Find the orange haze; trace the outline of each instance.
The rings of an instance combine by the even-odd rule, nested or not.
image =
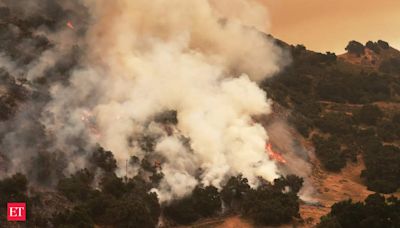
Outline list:
[[[375,40],[382,39],[389,42],[393,47],[400,48],[400,0],[258,0],[267,6],[272,20],[271,31],[274,36],[292,44],[304,44],[308,49],[325,52],[326,51],[333,51],[337,53],[342,53],[348,41],[354,39],[364,43],[369,40]]]

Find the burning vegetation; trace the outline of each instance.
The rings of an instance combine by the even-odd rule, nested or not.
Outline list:
[[[399,167],[384,158],[398,159],[396,128],[399,122],[398,114],[381,113],[375,106],[356,107],[350,115],[337,115],[336,110],[323,107],[315,97],[333,102],[350,102],[379,101],[396,95],[396,81],[389,77],[398,69],[389,61],[381,61],[391,86],[387,87],[382,78],[369,74],[365,80],[337,76],[331,83],[324,77],[309,78],[307,73],[324,72],[326,66],[338,73],[336,55],[311,53],[299,46],[291,47],[266,35],[260,25],[267,20],[264,8],[255,1],[236,0],[182,1],[178,0],[150,2],[146,0],[99,1],[83,0],[42,0],[22,1],[0,0],[0,178],[0,205],[13,201],[25,201],[28,206],[28,227],[167,227],[193,223],[201,219],[232,213],[242,215],[258,225],[278,225],[301,220],[299,195],[308,196],[303,190],[312,188],[308,179],[311,171],[309,159],[301,154],[303,148],[295,143],[284,116],[272,108],[272,101],[287,109],[295,110],[288,119],[305,138],[314,143],[316,154],[327,170],[338,171],[361,149],[368,168],[362,173],[369,188],[382,192],[392,192],[399,187]],[[346,224],[346,216],[340,212],[356,206],[350,202],[339,204],[320,224]],[[368,81],[372,86],[360,83],[356,94],[343,88],[347,95],[325,93],[342,82],[355,83]],[[370,197],[387,210],[399,207],[397,199],[383,200],[377,196]],[[367,45],[382,53],[391,49],[381,43]],[[360,134],[355,144],[345,139],[354,131]],[[370,215],[361,210],[359,223],[363,225]],[[229,3],[235,13],[227,13],[220,3]],[[289,53],[293,56],[293,64],[285,68]],[[262,120],[254,121],[256,116],[273,123],[267,127]],[[5,209],[0,207],[0,220],[4,221]],[[304,64],[309,62],[316,63],[310,71]],[[272,115],[278,115],[283,124],[273,119]],[[379,93],[370,97],[366,94],[372,91]],[[384,122],[382,129],[372,126]],[[385,143],[379,142],[378,137],[384,138]],[[378,177],[384,174],[383,184]],[[375,159],[386,162],[376,164]]]
[[[66,24],[67,27],[73,30],[75,29],[75,28],[72,22],[70,21],[69,20]]]
[[[1,0],[0,36],[1,88],[0,164],[6,164],[0,175],[5,178],[0,184],[3,200],[23,200],[34,208],[39,208],[46,191],[56,192],[65,204],[65,208],[43,214],[29,209],[29,226],[65,226],[92,227],[96,225],[122,227],[156,227],[160,222],[170,225],[191,223],[201,218],[214,216],[227,211],[244,214],[261,224],[276,224],[290,221],[293,216],[298,216],[298,187],[288,192],[282,190],[292,187],[276,164],[284,159],[271,150],[272,157],[265,153],[265,142],[268,134],[261,124],[251,120],[254,115],[265,115],[271,112],[271,102],[257,84],[276,73],[286,64],[284,60],[285,52],[275,44],[275,40],[251,27],[264,23],[266,13],[261,5],[238,0],[230,5],[258,14],[230,15],[214,1],[181,1],[152,3],[143,0],[114,2],[106,1],[62,1],[36,0],[25,3]],[[268,210],[273,216],[265,219],[250,208],[250,203],[260,193],[263,200],[256,211],[264,211],[266,204],[280,204],[289,209],[283,216],[276,210]],[[160,25],[159,17],[165,19]],[[279,179],[281,184],[272,184]]]
[[[271,159],[283,164],[287,163],[287,162],[283,156],[278,152],[274,151],[272,148],[272,144],[270,143],[269,142],[266,146],[266,150],[270,158]]]

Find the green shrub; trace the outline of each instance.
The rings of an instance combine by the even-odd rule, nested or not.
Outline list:
[[[354,41],[350,41],[345,49],[347,51],[352,54],[356,54],[358,56],[362,55],[363,53],[364,55],[364,45],[362,45],[362,44],[358,42],[353,40]]]
[[[312,139],[315,148],[315,152],[317,156],[321,162],[324,167],[325,168],[329,171],[337,172],[341,170],[346,164],[346,160],[344,155],[340,149],[340,145],[339,145],[337,140],[335,137],[331,137],[327,139],[324,139],[318,136],[314,136]]]
[[[380,108],[375,105],[364,105],[362,108],[354,113],[354,118],[357,123],[370,125],[374,125],[383,117],[383,113],[380,109]]]
[[[350,200],[338,202],[333,205],[329,214],[320,218],[321,220],[317,227],[323,228],[328,227],[357,228],[372,227],[370,228],[391,227],[400,227],[400,200],[394,197],[391,197],[387,199],[383,196],[376,193],[368,196],[365,200],[365,202],[358,202],[354,203]]]
[[[213,186],[209,186],[205,187],[201,186],[197,186],[193,191],[191,195],[178,200],[174,201],[165,207],[164,212],[165,215],[180,224],[188,224],[192,223],[200,218],[209,217],[217,214],[221,209],[221,200],[220,195],[217,189]]]

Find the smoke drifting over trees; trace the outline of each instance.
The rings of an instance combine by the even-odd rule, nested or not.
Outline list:
[[[261,225],[277,225],[299,219],[300,194],[305,202],[315,203],[311,175],[317,162],[324,171],[339,172],[349,161],[356,162],[360,154],[365,162],[365,169],[360,174],[368,189],[385,193],[395,192],[399,187],[399,150],[397,145],[400,120],[398,110],[389,111],[380,102],[399,102],[398,64],[400,55],[384,41],[368,42],[365,46],[355,41],[350,42],[345,55],[337,56],[333,53],[322,54],[309,51],[302,45],[290,46],[267,35],[267,12],[254,0],[71,0],[36,0],[24,1],[0,0],[0,199],[2,203],[15,200],[28,202],[28,227],[70,226],[77,227],[111,226],[122,227],[149,227],[188,224],[225,213],[239,214]],[[340,203],[320,223],[346,226],[347,217],[341,213],[354,206],[351,202]],[[391,199],[384,208],[397,209],[398,202]],[[363,212],[364,218],[354,224],[367,224],[370,215]],[[316,157],[302,146],[314,145]],[[7,214],[0,207],[0,221]],[[290,127],[290,122],[303,137]]]
[[[93,163],[108,156],[106,151],[97,157],[92,154],[101,147],[112,152],[117,164],[101,164],[119,175],[132,177],[139,174],[147,178],[157,179],[158,183],[153,190],[162,202],[186,196],[199,184],[215,186],[220,189],[230,176],[242,173],[253,187],[258,183],[258,176],[270,181],[280,174],[274,162],[269,159],[264,149],[269,136],[261,125],[253,121],[252,115],[269,114],[271,102],[256,83],[278,72],[286,63],[284,51],[275,45],[273,40],[254,28],[260,28],[267,20],[264,8],[255,2],[238,0],[229,3],[233,9],[247,9],[241,13],[235,10],[228,12],[216,1],[90,1],[55,1],[37,0],[26,3],[3,0],[0,4],[2,15],[2,39],[4,46],[0,54],[3,81],[8,81],[4,89],[16,99],[2,102],[1,119],[1,160],[7,160],[7,168],[1,175],[19,172],[26,173],[38,183],[55,186],[58,179],[89,166]],[[175,120],[169,121],[159,117],[172,110]]]

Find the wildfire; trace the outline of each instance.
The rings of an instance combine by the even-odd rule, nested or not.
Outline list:
[[[83,110],[81,116],[81,122],[82,120],[89,131],[96,139],[100,139],[101,138],[101,134],[99,130],[97,129],[96,124],[95,118],[91,112],[87,110]]]
[[[269,142],[266,146],[266,151],[268,152],[270,159],[277,161],[284,164],[287,162],[280,153],[273,150],[272,148],[272,144],[270,143]]]
[[[74,26],[71,21],[69,21],[66,23],[67,27],[68,27],[73,30],[74,28]]]

